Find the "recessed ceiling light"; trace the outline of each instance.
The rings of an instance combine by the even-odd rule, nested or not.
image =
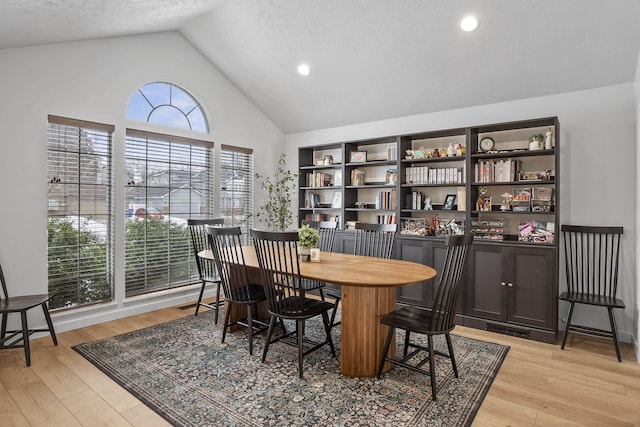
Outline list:
[[[311,71],[309,65],[303,63],[303,64],[298,65],[297,69],[298,73],[304,76],[308,76],[309,75]]]
[[[474,16],[471,15],[464,17],[460,23],[460,27],[461,27],[463,31],[469,32],[473,31],[477,28],[479,23],[477,18]]]

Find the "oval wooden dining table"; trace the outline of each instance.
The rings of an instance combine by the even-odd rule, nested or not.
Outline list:
[[[376,375],[387,332],[387,326],[380,324],[380,317],[396,309],[397,287],[413,284],[436,277],[436,270],[431,267],[418,263],[400,260],[369,257],[330,252],[321,252],[320,262],[300,262],[300,275],[305,278],[336,284],[342,286],[341,316],[341,337],[340,360],[341,372],[347,377],[372,377]],[[255,271],[250,275],[255,278],[259,277],[255,272],[259,270],[258,260],[253,246],[244,246],[243,250],[247,267]],[[198,254],[204,258],[213,259],[212,253],[209,249]],[[391,365],[387,361],[382,372],[388,371]],[[391,345],[390,352],[394,352],[395,346]]]

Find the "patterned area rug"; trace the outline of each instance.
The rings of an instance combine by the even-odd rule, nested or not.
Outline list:
[[[379,380],[375,378],[347,378],[340,373],[339,356],[334,359],[326,346],[304,357],[304,380],[297,377],[297,349],[281,342],[271,345],[266,363],[260,363],[265,334],[254,336],[254,356],[249,356],[247,334],[243,331],[228,333],[225,344],[221,344],[221,323],[214,327],[212,311],[194,315],[110,338],[74,346],[75,350],[172,424],[178,426],[427,426],[459,426],[470,425],[509,349],[505,346],[452,335],[460,378],[454,377],[449,359],[438,357],[436,361],[438,401],[432,402],[429,377],[395,366]],[[324,330],[319,319],[307,321],[306,334],[319,339]],[[445,351],[446,343],[443,337],[435,337],[435,346]],[[338,351],[340,334],[337,326],[332,335]],[[396,342],[403,343],[403,333],[398,331]]]

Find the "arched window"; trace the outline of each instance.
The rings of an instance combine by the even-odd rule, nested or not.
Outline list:
[[[135,92],[129,102],[126,115],[127,119],[135,120],[199,132],[208,133],[208,125],[201,107],[197,101],[187,92],[179,87],[170,83],[162,82],[147,83]]]
[[[213,142],[199,138],[171,135],[144,130],[127,128],[125,143],[125,231],[125,296],[129,297],[182,286],[199,282],[199,277],[186,223],[188,219],[212,218],[214,211],[213,186],[214,181]],[[200,105],[190,94],[172,83],[156,82],[143,85],[130,99],[126,115],[128,119],[196,132],[208,133],[208,125]]]

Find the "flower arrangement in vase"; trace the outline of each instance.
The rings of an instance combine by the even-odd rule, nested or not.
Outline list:
[[[302,261],[309,261],[310,257],[310,249],[319,247],[320,239],[319,233],[316,229],[312,228],[308,225],[304,225],[298,229],[299,241],[298,240],[299,252]]]

